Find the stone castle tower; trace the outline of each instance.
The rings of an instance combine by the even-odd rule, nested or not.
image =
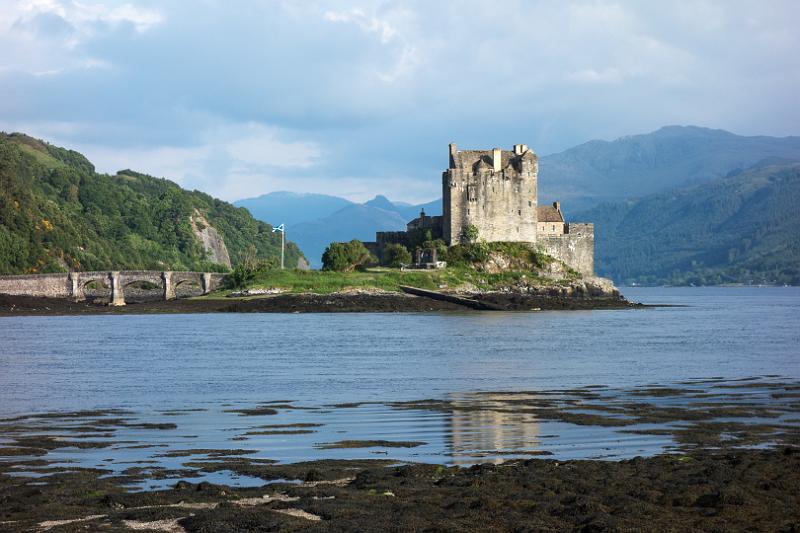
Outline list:
[[[513,152],[496,148],[492,150],[457,150],[456,144],[449,144],[449,167],[442,175],[443,205],[442,237],[448,245],[458,244],[465,229],[472,224],[477,228],[481,239],[488,241],[507,241],[535,243],[537,239],[537,188],[538,158],[525,144],[514,145]]]

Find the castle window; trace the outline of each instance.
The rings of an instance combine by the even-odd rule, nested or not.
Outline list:
[[[528,204],[530,208],[532,206],[532,202],[530,201],[528,201]]]
[[[521,210],[518,210],[518,215],[521,216]]]

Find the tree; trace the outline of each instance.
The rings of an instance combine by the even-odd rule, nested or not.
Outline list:
[[[391,243],[384,248],[383,257],[383,265],[394,268],[398,268],[405,264],[411,263],[412,259],[411,253],[408,250],[403,244]]]
[[[410,249],[413,250],[423,247],[424,242],[432,240],[432,233],[430,229],[424,229],[419,228],[409,231],[408,233]]]
[[[332,271],[345,271],[349,265],[345,243],[335,242],[331,242],[324,252],[322,258],[323,270]]]
[[[363,266],[374,260],[374,258],[360,240],[355,239],[346,243],[332,242],[326,249],[322,256],[323,266],[323,270],[336,271],[350,271]]]

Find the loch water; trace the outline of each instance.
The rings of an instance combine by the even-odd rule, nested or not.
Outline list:
[[[800,380],[800,288],[741,288],[627,288],[622,291],[632,301],[669,306],[616,310],[505,313],[487,312],[401,314],[381,313],[335,314],[225,314],[23,317],[0,318],[0,418],[32,413],[118,408],[145,422],[177,422],[178,429],[163,431],[130,430],[115,437],[158,445],[163,448],[240,448],[257,450],[259,456],[285,461],[330,457],[374,457],[376,452],[400,459],[453,463],[478,461],[482,450],[546,448],[560,457],[624,457],[657,451],[668,444],[655,437],[621,437],[609,429],[581,427],[518,417],[512,422],[475,417],[459,420],[450,412],[392,408],[391,403],[409,400],[483,398],[491,402],[490,392],[537,392],[601,385],[617,390],[714,378]],[[382,450],[347,449],[321,450],[318,444],[348,439],[418,440],[426,444],[415,448]],[[301,434],[240,437],[254,425],[316,424],[316,430]],[[266,417],[245,417],[233,411],[267,403],[293,406]],[[74,450],[71,460],[99,465],[110,451]],[[116,460],[152,458],[152,451],[119,448]]]

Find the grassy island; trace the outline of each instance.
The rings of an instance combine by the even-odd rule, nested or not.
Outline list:
[[[227,295],[244,290],[256,291],[273,289],[277,292],[326,294],[356,290],[374,290],[399,292],[402,285],[432,290],[481,292],[501,290],[521,286],[567,286],[581,280],[582,276],[559,261],[523,243],[496,242],[492,243],[476,243],[454,246],[449,249],[446,256],[448,267],[439,269],[405,269],[382,266],[354,266],[347,270],[284,270],[255,266],[240,268],[232,274],[232,281],[225,290],[218,292],[214,296]]]

